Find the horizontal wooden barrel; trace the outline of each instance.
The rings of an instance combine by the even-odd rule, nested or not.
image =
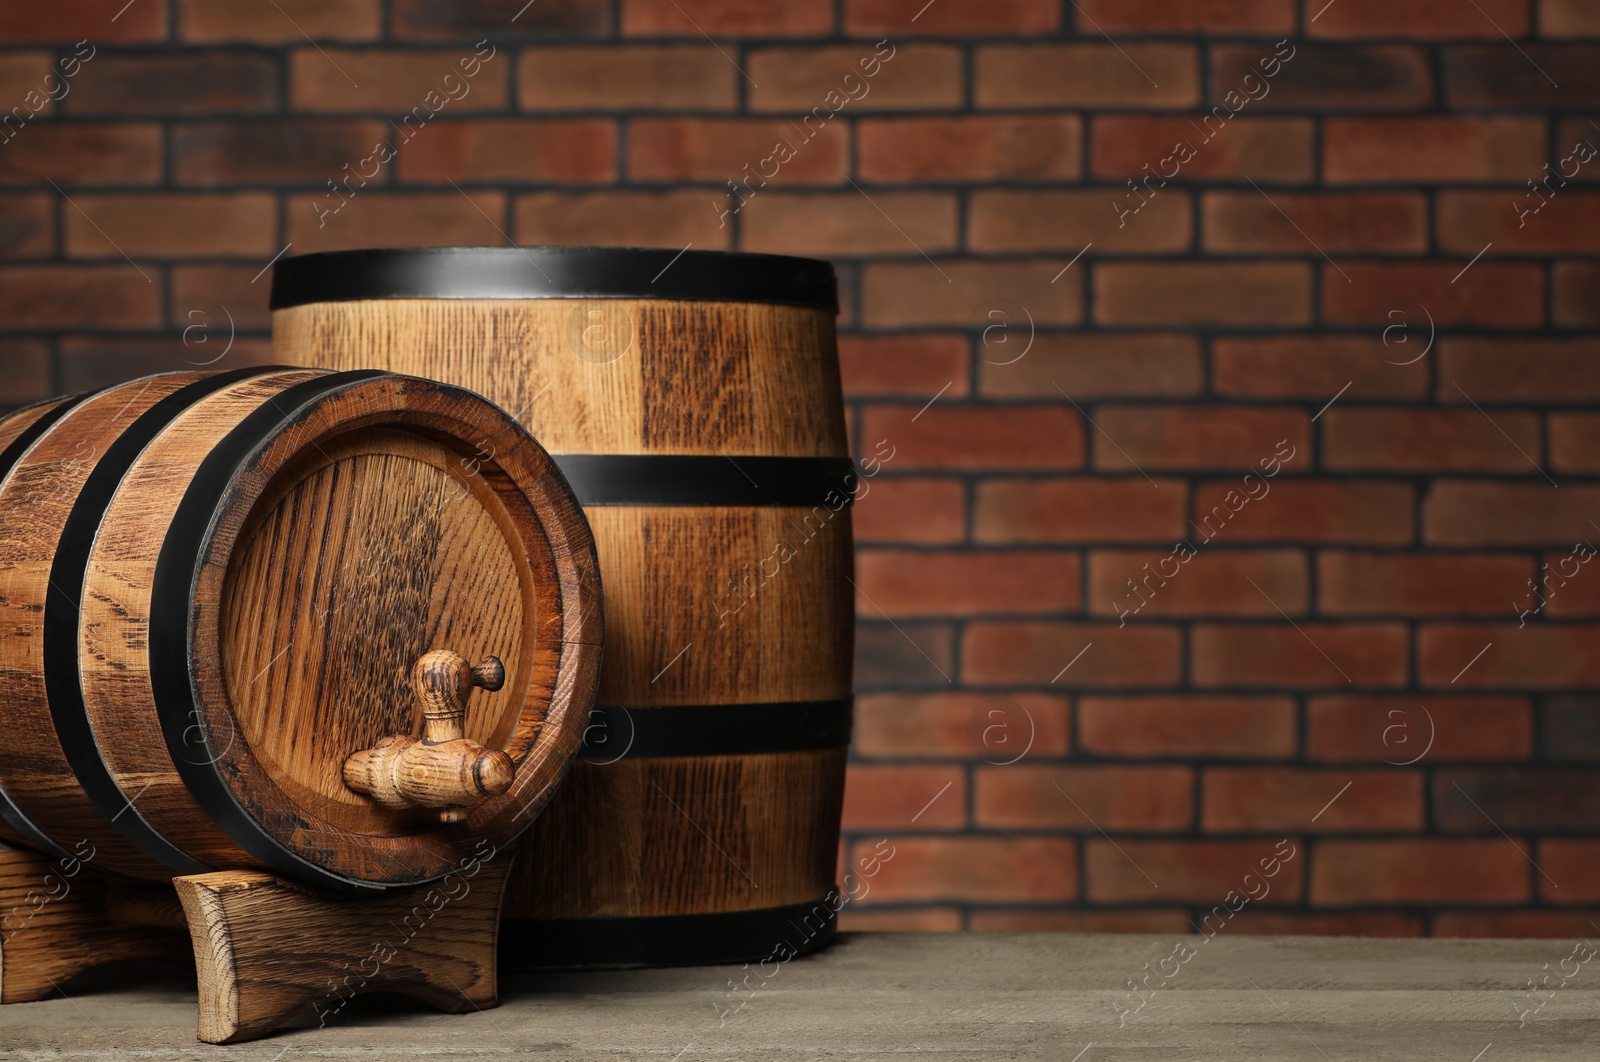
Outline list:
[[[547,447],[572,483],[594,529],[606,590],[606,653],[599,700],[580,763],[531,834],[508,890],[503,961],[513,965],[631,965],[764,958],[780,943],[805,951],[827,942],[838,902],[834,878],[850,717],[853,609],[849,504],[852,484],[835,347],[835,281],[827,263],[770,256],[646,250],[501,248],[328,253],[285,259],[275,271],[273,358],[287,365],[387,369],[437,378],[478,390],[518,417]]]
[[[385,373],[262,369],[160,375],[18,412],[0,425],[0,713],[10,749],[0,759],[0,813],[9,839],[137,879],[255,866],[329,888],[378,889],[433,880],[509,841],[541,810],[577,752],[597,682],[602,613],[593,540],[572,494],[547,454],[495,406],[463,389]]]

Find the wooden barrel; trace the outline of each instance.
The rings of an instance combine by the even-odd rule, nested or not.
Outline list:
[[[217,869],[263,868],[330,889],[371,890],[429,881],[506,844],[541,810],[577,752],[597,681],[602,609],[592,539],[572,494],[544,451],[490,402],[459,388],[385,373],[258,369],[160,375],[22,411],[0,424],[0,706],[9,749],[0,759],[0,814],[7,839],[130,877],[156,879]]]
[[[835,344],[836,282],[827,263],[774,256],[620,249],[458,249],[331,252],[283,260],[273,278],[273,359],[285,365],[388,369],[432,377],[478,390],[515,415],[546,446],[572,483],[594,529],[606,591],[606,656],[596,712],[574,774],[533,830],[508,891],[504,962],[527,965],[616,965],[755,960],[782,946],[805,951],[827,942],[839,901],[834,880],[849,722],[854,613],[849,504],[852,486]]]

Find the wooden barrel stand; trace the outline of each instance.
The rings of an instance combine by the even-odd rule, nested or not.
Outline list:
[[[313,890],[259,871],[228,871],[174,878],[171,886],[111,881],[71,859],[56,860],[24,849],[0,851],[0,1004],[47,1000],[79,973],[111,963],[138,959],[195,964],[199,990],[198,1039],[219,1045],[262,1037],[308,1009],[323,1027],[334,1023],[351,997],[372,991],[399,992],[451,1014],[491,1007],[498,1003],[496,954],[503,889],[513,861],[509,850],[475,863],[433,885],[393,890],[380,897],[354,898]]]
[[[839,899],[834,879],[850,718],[854,611],[849,503],[854,494],[835,349],[835,281],[827,263],[760,255],[580,248],[461,248],[319,254],[285,259],[275,269],[273,358],[282,366],[383,369],[438,379],[480,392],[517,418],[549,450],[581,501],[594,533],[605,585],[606,654],[597,701],[577,766],[528,836],[507,893],[504,962],[513,967],[646,965],[758,960],[780,949],[811,951],[829,940]]]

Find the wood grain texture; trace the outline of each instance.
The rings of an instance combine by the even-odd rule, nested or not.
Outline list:
[[[5,703],[6,723],[14,732],[10,754],[0,758],[0,788],[38,830],[69,852],[82,842],[93,850],[92,862],[141,877],[164,877],[165,867],[132,845],[85,795],[58,740],[45,688],[43,623],[46,600],[53,594],[73,595],[75,587],[50,588],[50,577],[61,530],[89,475],[105,456],[107,447],[145,411],[180,388],[201,379],[200,373],[178,373],[138,380],[100,392],[77,405],[35,442],[0,485],[0,672],[0,684],[10,693]]]
[[[187,935],[180,928],[158,928],[122,920],[113,899],[121,899],[125,910],[149,898],[146,891],[113,884],[86,868],[84,858],[92,852],[86,847],[60,860],[24,850],[0,848],[0,1003],[10,1004],[47,998],[77,973],[108,963],[133,959],[155,959],[188,963]]]
[[[0,784],[57,844],[92,843],[98,864],[132,876],[162,878],[172,874],[122,839],[136,825],[193,863],[220,869],[271,868],[325,884],[408,885],[440,877],[483,841],[501,845],[527,825],[572,762],[596,684],[601,630],[596,563],[587,525],[550,460],[510,419],[475,394],[387,374],[348,377],[292,369],[237,379],[218,376],[127,461],[87,550],[77,622],[77,676],[91,745],[75,766],[102,765],[126,802],[111,810],[87,800],[54,728],[40,673],[40,608],[63,519],[86,475],[68,462],[89,438],[109,447],[142,407],[201,376],[161,377],[105,392],[76,407],[47,431],[0,490],[12,554],[0,572],[9,622],[0,638],[0,667],[17,676],[22,694],[6,713],[30,720],[31,759],[0,761]],[[448,825],[426,810],[386,808],[342,782],[344,759],[389,734],[419,734],[424,721],[408,677],[415,662],[432,648],[506,659],[505,689],[477,694],[466,712],[465,733],[517,765],[509,788]]]
[[[437,378],[478,390],[511,412],[553,453],[747,455],[842,457],[848,455],[831,313],[777,305],[624,299],[465,300],[407,299],[318,303],[281,309],[274,314],[274,361],[285,365],[384,368]],[[854,622],[849,509],[665,507],[587,506],[606,586],[606,653],[599,703],[635,706],[823,700],[850,696]],[[580,764],[529,834],[508,892],[507,917],[567,918],[737,911],[813,899],[832,888],[842,791],[844,750]]]
[[[496,1005],[496,941],[502,894],[511,859],[487,846],[440,882],[365,898],[330,898],[257,871],[228,871],[173,879],[188,920],[199,983],[198,1038],[209,1043],[230,1043],[261,1037],[301,1012],[314,1008],[321,1026],[334,1019],[352,996],[373,991],[399,992],[454,1014]]]

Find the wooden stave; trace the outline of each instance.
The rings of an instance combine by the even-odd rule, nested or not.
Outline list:
[[[587,531],[575,502],[563,482],[556,476],[554,498],[546,498],[540,516],[550,521],[550,530],[567,536],[558,546],[563,557],[557,562],[568,577],[577,572],[570,596],[574,603],[570,608],[550,610],[550,618],[556,621],[559,629],[557,656],[572,662],[560,669],[557,677],[562,685],[558,707],[567,715],[563,718],[551,717],[548,733],[550,747],[529,772],[529,781],[505,796],[499,820],[481,807],[473,811],[478,820],[462,831],[462,836],[474,840],[487,834],[504,843],[526,826],[515,822],[518,816],[505,817],[511,802],[521,798],[520,809],[535,811],[566,769],[581,740],[581,725],[573,726],[570,719],[573,711],[586,710],[593,688],[593,671],[597,664],[599,632],[598,621],[582,623],[581,610],[586,609],[599,613],[598,587],[593,578],[592,543],[588,542]],[[111,857],[109,867],[103,851],[97,863],[101,868],[140,877],[168,877],[174,868],[155,865],[135,853],[131,855],[123,844],[113,843],[105,846]],[[445,388],[428,381],[409,381],[396,384],[401,389],[409,386],[425,393],[450,392],[454,402],[467,404],[480,413],[492,414],[498,424],[526,441],[526,437],[497,411],[477,397],[453,388]],[[314,878],[317,884],[346,888],[412,884],[427,877],[413,876],[400,881],[378,883],[342,879],[303,873],[298,875],[302,880]],[[517,454],[509,463],[527,481],[529,463],[548,465],[548,457],[537,447],[507,447]],[[328,378],[332,374],[297,372],[262,367],[247,371],[247,375],[270,374],[293,380],[312,381],[319,377]],[[153,389],[158,394],[172,387],[171,379],[158,377],[144,383],[143,395]],[[448,418],[437,416],[423,426],[445,438]],[[93,821],[96,813],[80,800],[74,809],[86,820]],[[503,482],[500,489],[510,491],[521,497],[520,491],[504,473],[499,473]],[[452,859],[447,865],[438,866],[430,876],[437,877],[454,868],[456,861]],[[484,828],[487,821],[506,821],[497,834]],[[248,858],[240,859],[228,858],[229,865],[252,865]],[[563,504],[567,512],[566,523],[562,525],[560,511]],[[347,374],[371,378],[379,373]],[[568,642],[577,647],[573,653],[566,652]],[[579,613],[579,623],[571,623],[573,613]],[[191,381],[199,374],[185,374],[184,379]],[[459,433],[452,438],[461,438],[465,450],[465,435]],[[529,793],[535,781],[539,787],[537,792]],[[217,508],[225,507],[226,501],[217,501]],[[119,829],[125,818],[117,818]],[[520,717],[526,724],[525,709]],[[120,390],[132,390],[134,386],[129,385]],[[293,875],[293,867],[279,867],[290,871]],[[69,762],[75,773],[77,764]],[[585,549],[590,557],[585,562]],[[120,393],[112,400],[120,401]],[[574,709],[574,701],[582,707]],[[343,390],[353,391],[353,385]],[[5,437],[0,428],[0,440]]]
[[[560,353],[550,336],[561,334],[562,318],[595,313],[638,319],[653,311],[670,320],[691,312],[678,303],[654,308],[645,300],[580,298],[546,300],[542,328],[515,319],[519,312],[538,309],[538,300],[473,299],[461,291],[450,299],[356,297],[348,301],[277,305],[274,316],[274,360],[284,364],[379,365],[447,379],[479,390],[512,411],[557,455],[604,452],[643,454],[712,452],[734,457],[750,455],[846,456],[836,359],[816,357],[824,372],[812,389],[832,398],[833,411],[811,419],[831,422],[822,431],[787,435],[766,425],[743,425],[748,430],[718,436],[719,421],[708,419],[695,430],[706,430],[713,446],[680,433],[634,430],[600,443],[594,413],[583,405],[591,395],[629,394],[614,378],[595,385],[561,387],[562,401],[576,407],[568,421],[554,424],[528,412],[545,387],[556,388],[557,379],[510,379],[505,366],[491,364],[496,336],[521,362]],[[586,902],[555,910],[531,883],[539,878],[538,869],[522,865],[512,879],[507,904],[513,937],[537,941],[556,928],[598,924],[612,919],[604,903]],[[699,927],[725,913],[730,924],[748,915],[788,911],[751,892],[731,905],[685,895],[672,904],[632,905],[613,920],[643,931],[694,921]],[[617,632],[638,626],[623,617],[608,626],[608,654],[600,701],[607,704],[692,704],[706,699],[699,690],[660,687],[638,668],[617,669],[615,661],[628,650]],[[839,820],[838,799],[821,808],[794,809],[794,821],[770,824],[774,829],[800,836],[821,820],[832,839],[790,896],[814,903],[838,895],[832,888]],[[841,585],[835,602],[823,611],[848,644],[832,678],[795,691],[797,699],[849,697],[849,631],[853,624],[853,596]],[[715,758],[725,771],[755,773],[789,756],[829,761],[827,768],[815,762],[810,769],[842,798],[843,748],[830,757],[801,752]],[[604,509],[588,506],[607,580],[608,610],[616,617],[620,590],[614,571],[616,546],[601,514],[623,512],[642,520],[661,511],[637,507]],[[721,958],[756,958],[770,948],[773,917],[733,933]],[[560,793],[525,849],[524,863],[539,858],[542,836],[567,817],[574,827],[583,816],[565,814]],[[807,312],[773,306],[717,305],[714,312],[749,319]],[[832,314],[812,311],[802,327],[826,338],[814,345],[824,353],[833,350]],[[828,551],[842,554],[849,574],[848,513],[830,529]],[[622,768],[640,778],[671,778],[669,762],[641,760]],[[591,788],[594,770],[617,770],[580,761],[569,784],[569,796]],[[705,835],[681,822],[673,844],[705,846]],[[756,689],[727,700],[785,700],[773,691]],[[639,953],[622,946],[605,964],[632,964]],[[769,511],[790,520],[803,518],[809,508]],[[647,688],[648,699],[627,696]],[[453,338],[447,323],[459,325]]]

